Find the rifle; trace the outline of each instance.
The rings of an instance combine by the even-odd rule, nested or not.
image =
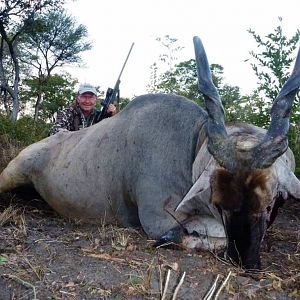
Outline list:
[[[109,104],[114,103],[117,97],[119,100],[119,92],[120,78],[124,69],[131,52],[132,49],[134,45],[134,43],[133,42],[126,58],[121,70],[113,90],[112,88],[110,88],[107,89],[106,96],[104,100],[101,104],[103,107],[101,111],[101,113],[99,117],[99,121],[101,121],[106,115]]]

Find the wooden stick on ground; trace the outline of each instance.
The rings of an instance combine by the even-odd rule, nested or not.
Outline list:
[[[208,300],[212,299],[212,297],[215,291],[218,280],[220,276],[219,274],[218,274],[213,284],[208,292],[205,296],[203,300]]]
[[[218,300],[217,299],[220,294],[222,290],[225,286],[229,279],[231,275],[231,271],[230,271],[227,276],[225,280],[223,281],[216,294],[214,298],[214,300]]]
[[[36,287],[30,283],[25,281],[14,275],[8,274],[3,274],[2,276],[7,278],[12,279],[21,284],[27,287],[32,288],[33,292],[33,299],[31,300],[39,300],[36,297]]]
[[[176,300],[177,295],[180,288],[183,283],[185,276],[186,272],[184,272],[175,290],[173,295],[172,300]]]
[[[170,277],[170,270],[169,268],[167,273],[165,285],[163,293],[161,300],[164,300],[166,296],[168,286]]]

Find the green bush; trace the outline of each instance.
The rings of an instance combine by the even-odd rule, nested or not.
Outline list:
[[[6,117],[0,115],[0,135],[8,135],[11,140],[15,140],[15,142],[20,143],[26,146],[36,142],[46,137],[47,137],[48,132],[51,125],[46,123],[42,121],[36,123],[31,117],[27,116],[22,117],[15,122],[15,123]]]
[[[295,171],[296,176],[299,177],[300,175],[300,143],[299,136],[300,138],[299,131],[299,126],[290,126],[289,135],[289,146],[293,152],[293,153],[295,157],[296,168]]]
[[[0,170],[2,170],[8,163],[11,160],[24,148],[29,145],[38,141],[46,137],[48,133],[50,125],[43,122],[36,123],[31,117],[26,116],[19,119],[14,123],[8,118],[0,115]]]

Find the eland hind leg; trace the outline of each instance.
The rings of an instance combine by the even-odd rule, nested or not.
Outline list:
[[[18,158],[16,158],[10,162],[0,175],[0,193],[4,192],[9,191],[20,186],[27,185],[31,183],[31,182],[28,177],[29,176],[26,176],[25,172],[21,170],[21,166],[20,161]]]

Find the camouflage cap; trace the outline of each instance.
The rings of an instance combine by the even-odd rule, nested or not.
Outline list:
[[[80,85],[78,92],[79,95],[81,95],[87,92],[94,93],[92,94],[97,95],[97,91],[95,87],[90,84],[85,83],[85,84]]]

